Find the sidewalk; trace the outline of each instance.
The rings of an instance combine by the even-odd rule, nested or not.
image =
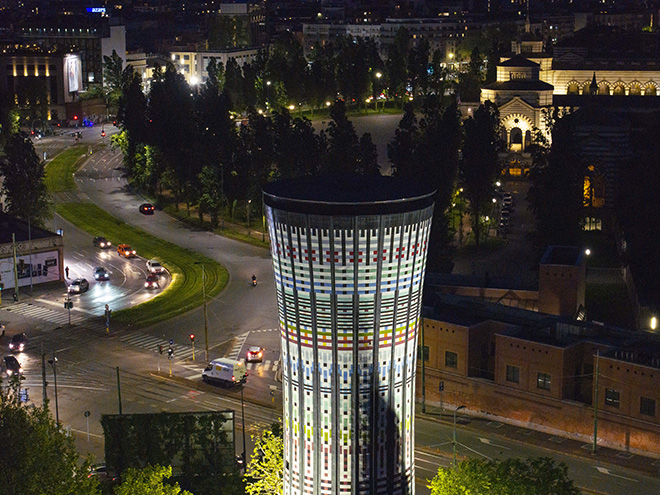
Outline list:
[[[591,462],[595,461],[615,467],[631,470],[652,477],[660,477],[660,459],[647,456],[641,454],[622,451],[598,445],[596,453],[592,453],[592,443],[587,443],[583,440],[554,435],[541,431],[500,422],[495,418],[487,418],[467,415],[463,409],[457,416],[457,423],[461,428],[491,436],[495,435],[501,438],[522,444],[548,450],[548,454],[557,453],[586,460]],[[426,413],[422,413],[421,403],[417,402],[416,407],[416,417],[453,426],[454,414],[453,406],[441,410],[438,406],[426,404]]]

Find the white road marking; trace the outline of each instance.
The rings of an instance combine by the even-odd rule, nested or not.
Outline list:
[[[490,446],[507,450],[511,450],[510,448],[500,445],[492,443],[490,439],[486,438],[481,438],[480,436],[479,440],[483,443]]]
[[[629,481],[638,482],[639,480],[632,478],[625,477],[620,475],[617,475],[613,473],[607,468],[599,466],[595,466],[595,467],[600,473],[609,475],[613,477],[624,479],[624,480]]]

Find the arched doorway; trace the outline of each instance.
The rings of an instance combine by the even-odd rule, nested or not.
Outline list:
[[[644,91],[644,95],[655,96],[657,95],[657,89],[655,85],[651,83],[649,83],[645,86]]]
[[[513,127],[510,132],[509,142],[509,146],[512,151],[522,151],[523,147],[523,135],[522,130],[518,127]]]
[[[579,93],[579,84],[577,81],[573,81],[568,84],[567,89],[567,94],[572,95],[578,95]]]
[[[613,94],[617,96],[621,96],[625,95],[625,88],[622,84],[618,84],[614,87],[613,92]]]
[[[598,89],[598,95],[610,95],[610,87],[608,83],[604,82],[603,82],[599,84]]]

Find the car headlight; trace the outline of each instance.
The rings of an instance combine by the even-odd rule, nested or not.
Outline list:
[[[148,288],[150,284],[148,283],[150,282],[147,282],[143,285],[147,288]]]
[[[7,371],[7,375],[10,376],[13,374],[13,371],[9,369]]]
[[[13,349],[14,348],[14,344],[12,343],[10,343],[9,346],[10,349]]]
[[[19,349],[21,351],[23,351],[24,347],[24,344],[20,344]]]

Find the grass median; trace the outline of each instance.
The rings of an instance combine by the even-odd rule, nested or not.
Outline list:
[[[202,266],[205,272],[207,298],[212,297],[221,291],[227,284],[228,274],[225,268],[214,260],[155,237],[112,216],[94,204],[85,202],[64,202],[55,205],[57,213],[77,227],[93,235],[103,235],[115,245],[121,242],[129,244],[144,258],[157,258],[170,272],[172,280],[168,287],[156,297],[142,304],[113,313],[113,320],[118,323],[142,327],[172,318],[202,304],[203,293]],[[71,174],[82,164],[80,147],[75,147],[64,152],[49,163],[46,170],[46,182],[52,192],[63,192],[75,187]]]

